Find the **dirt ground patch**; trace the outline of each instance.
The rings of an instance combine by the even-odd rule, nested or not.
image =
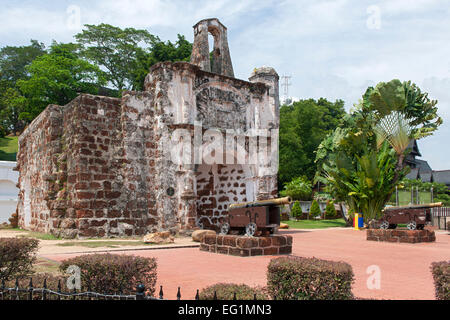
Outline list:
[[[169,248],[198,247],[198,243],[192,241],[192,237],[175,237],[174,243],[164,244],[145,244],[142,240],[142,238],[135,237],[131,238],[99,239],[86,239],[80,240],[56,239],[44,234],[35,233],[23,230],[11,229],[0,229],[0,237],[31,237],[39,239],[40,243],[38,254],[38,256],[53,254],[70,254],[74,253],[78,254],[96,252],[106,252],[130,250],[145,250]]]

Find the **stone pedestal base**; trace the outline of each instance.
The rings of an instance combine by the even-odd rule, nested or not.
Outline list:
[[[263,237],[254,237],[231,235],[205,235],[202,240],[200,246],[200,250],[204,251],[246,257],[245,256],[269,255],[288,254],[292,253],[292,236],[286,235],[275,235]]]
[[[376,241],[396,242],[407,243],[433,242],[435,241],[435,235],[434,231],[428,230],[418,230],[396,229],[389,229],[385,230],[381,229],[367,229],[367,240]]]

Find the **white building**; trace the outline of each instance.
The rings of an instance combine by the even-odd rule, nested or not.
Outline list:
[[[19,189],[15,186],[18,182],[19,173],[12,170],[16,166],[16,162],[8,161],[0,161],[0,223],[7,222],[11,216],[16,210]]]

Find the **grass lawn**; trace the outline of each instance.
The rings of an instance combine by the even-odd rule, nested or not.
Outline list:
[[[288,224],[290,228],[295,229],[320,229],[334,227],[345,227],[346,224],[344,219],[340,218],[342,219],[324,220],[308,220],[290,221],[292,220],[286,221],[281,221],[284,223]]]
[[[40,257],[38,257],[34,265],[33,266],[34,271],[37,273],[51,273],[57,275],[61,274],[60,273],[59,268],[60,262],[54,261],[46,258]]]
[[[33,238],[41,240],[61,240],[61,238],[59,238],[51,234],[42,233],[38,232],[21,230],[22,229],[15,229],[17,228],[11,230],[23,231],[28,233],[25,235],[20,235],[19,237]]]
[[[16,161],[16,156],[18,149],[18,137],[16,136],[7,136],[3,138],[0,138],[0,160],[9,161]]]

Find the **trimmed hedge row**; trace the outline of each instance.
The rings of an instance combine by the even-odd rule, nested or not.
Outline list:
[[[36,255],[39,245],[39,241],[35,239],[23,238],[0,238],[0,281],[8,281],[17,278],[27,277],[33,274],[33,265],[36,260]]]
[[[84,289],[90,288],[91,291],[102,293],[117,293],[121,291],[124,294],[135,294],[137,284],[143,284],[149,293],[154,297],[157,277],[157,265],[156,258],[146,258],[137,256],[110,254],[88,254],[64,260],[60,266],[60,270],[64,273],[70,265],[74,265],[79,267],[81,272],[81,284]]]
[[[322,260],[314,258],[292,257],[281,257],[270,260],[267,273],[267,288],[269,293],[273,298],[285,300],[342,300],[354,298],[351,289],[354,278],[352,267],[348,264],[344,262],[337,262]]]
[[[433,275],[435,290],[435,295],[437,300],[450,300],[450,259],[449,261],[433,262],[431,266],[431,270]]]
[[[214,293],[216,293],[216,300],[233,300],[235,293],[238,300],[253,300],[256,294],[257,300],[269,300],[269,295],[265,292],[264,288],[253,288],[249,286],[244,284],[222,283],[218,283],[207,287],[201,290],[199,294],[199,300],[215,300]]]

